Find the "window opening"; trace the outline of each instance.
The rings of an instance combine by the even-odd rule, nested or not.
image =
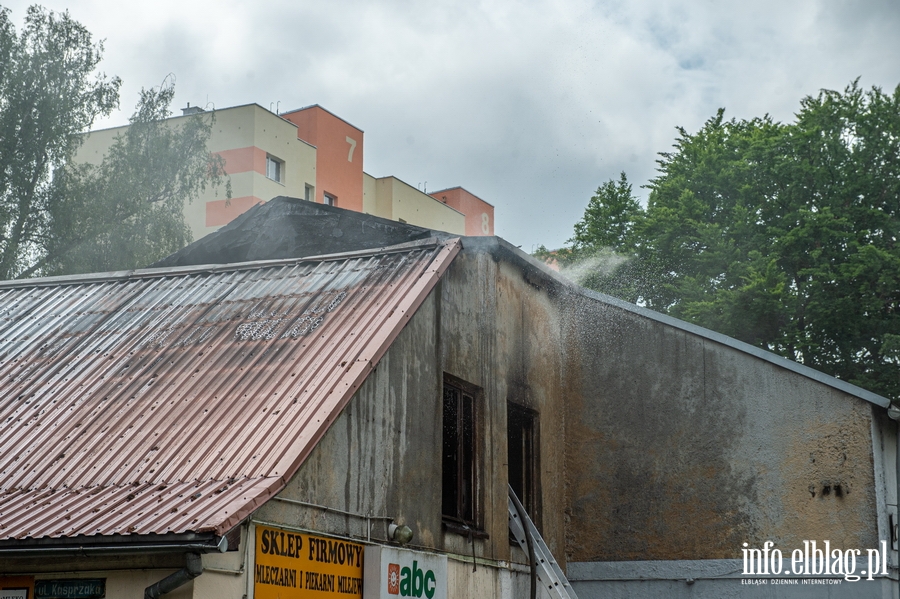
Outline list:
[[[266,177],[281,184],[283,181],[283,162],[272,156],[267,155],[266,162]]]
[[[337,197],[326,192],[324,192],[324,198],[323,203],[330,206],[337,206]]]
[[[537,422],[537,412],[512,403],[507,403],[508,427],[508,475],[509,483],[536,525],[539,526],[540,505],[539,500]]]
[[[443,407],[442,512],[446,520],[476,528],[477,522],[477,411],[477,398],[480,394],[477,388],[461,382],[450,380],[445,376],[443,391]]]

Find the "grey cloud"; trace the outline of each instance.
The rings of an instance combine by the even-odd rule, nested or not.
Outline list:
[[[789,121],[803,97],[824,87],[841,89],[858,76],[862,84],[892,88],[900,82],[900,12],[895,1],[767,0],[742,4],[695,0],[620,1],[558,0],[465,2],[440,0],[434,2],[341,0],[327,3],[272,0],[264,11],[251,4],[199,1],[188,10],[171,0],[161,0],[153,19],[109,17],[112,0],[77,0],[69,7],[97,36],[108,38],[105,71],[125,77],[123,112],[126,118],[141,86],[154,85],[170,70],[178,76],[178,102],[204,103],[207,96],[219,107],[252,102],[266,106],[280,100],[282,110],[319,102],[366,131],[366,170],[377,176],[393,174],[414,185],[427,181],[430,189],[460,184],[496,205],[498,232],[527,249],[540,242],[553,247],[564,243],[597,185],[625,170],[637,190],[654,175],[656,153],[670,149],[678,125],[694,131],[721,106],[729,117],[749,118],[767,113]]]

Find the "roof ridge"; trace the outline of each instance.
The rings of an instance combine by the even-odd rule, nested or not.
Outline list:
[[[245,270],[299,264],[305,262],[321,262],[409,251],[451,243],[459,238],[430,237],[425,239],[406,242],[395,245],[336,253],[243,262],[134,269],[132,270],[39,277],[31,279],[16,279],[0,281],[0,289],[58,286],[72,284],[79,285],[92,283],[124,281],[188,274],[234,272]]]

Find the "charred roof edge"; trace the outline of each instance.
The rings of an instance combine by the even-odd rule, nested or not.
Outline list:
[[[551,280],[557,285],[577,295],[582,295],[586,297],[661,323],[753,356],[760,359],[846,393],[883,408],[888,408],[891,404],[889,399],[848,382],[731,337],[625,301],[620,299],[579,286],[512,244],[498,237],[464,237],[463,248],[493,252],[499,251],[533,272]]]

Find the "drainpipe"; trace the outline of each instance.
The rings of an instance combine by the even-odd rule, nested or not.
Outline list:
[[[896,405],[892,404],[889,410],[889,414],[897,423],[897,437],[896,448],[895,471],[896,499],[897,504],[896,509],[897,515],[895,519],[898,530],[898,562],[896,565],[898,569],[898,597],[900,597],[900,409]]]
[[[897,431],[896,454],[895,465],[896,507],[897,516],[895,518],[895,524],[898,528],[898,532],[900,532],[900,406],[892,402],[888,409],[888,416],[897,423]],[[900,589],[900,558],[896,564],[898,568],[898,589]],[[900,556],[900,539],[898,539],[898,559]],[[898,590],[898,596],[900,596],[900,590]],[[890,534],[893,535],[893,530]]]
[[[203,569],[200,554],[196,553],[185,553],[186,561],[186,566],[180,570],[162,579],[156,583],[145,588],[144,599],[157,599],[161,596],[174,590],[197,577],[203,573]]]

